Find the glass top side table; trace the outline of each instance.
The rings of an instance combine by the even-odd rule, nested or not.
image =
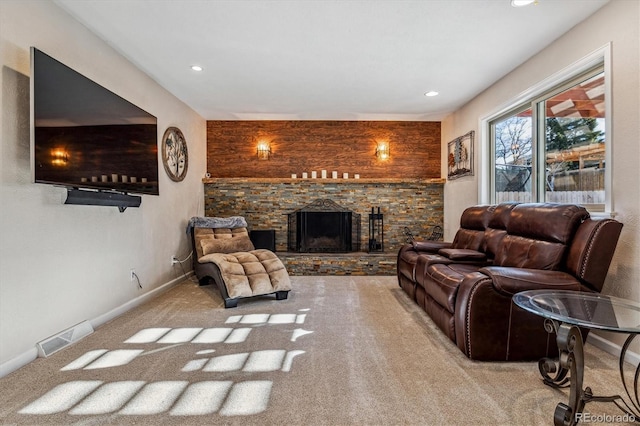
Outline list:
[[[624,371],[626,353],[632,341],[640,332],[640,303],[601,294],[570,291],[546,290],[531,290],[514,295],[513,302],[525,310],[545,318],[545,328],[549,333],[556,332],[559,352],[559,360],[544,358],[539,361],[539,369],[545,384],[554,387],[570,387],[569,405],[558,403],[554,415],[555,426],[576,424],[582,417],[582,412],[586,403],[592,401],[605,401],[614,402],[627,416],[630,421],[640,421],[640,405],[638,389],[638,382],[640,374],[640,365],[635,369],[633,388],[633,397],[626,381]],[[629,404],[620,395],[608,396],[594,396],[589,386],[583,389],[584,357],[582,335],[579,328],[602,330],[630,334],[622,348],[619,361],[620,376],[628,398]]]

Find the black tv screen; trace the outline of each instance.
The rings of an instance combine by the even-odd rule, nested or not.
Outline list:
[[[72,188],[87,188],[120,192],[159,195],[158,172],[157,118],[37,49],[31,48],[32,145],[31,154],[33,180],[38,183],[54,184]]]

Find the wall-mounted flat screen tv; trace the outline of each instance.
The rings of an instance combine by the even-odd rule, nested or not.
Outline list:
[[[31,156],[33,180],[37,183],[60,185],[69,188],[86,188],[124,193],[159,195],[158,177],[157,118],[37,49],[31,48],[31,114],[32,121]]]

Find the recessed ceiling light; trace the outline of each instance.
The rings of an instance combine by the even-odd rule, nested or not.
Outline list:
[[[511,5],[514,7],[521,7],[529,5],[533,3],[536,3],[537,5],[537,0],[511,0]]]
[[[197,65],[192,65],[191,68],[192,70],[197,71],[201,71],[204,69],[201,66]]]
[[[424,94],[424,95],[428,97],[431,97],[436,96],[440,93],[436,91],[429,91]]]

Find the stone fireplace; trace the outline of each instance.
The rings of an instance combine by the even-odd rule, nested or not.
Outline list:
[[[341,253],[356,252],[360,250],[360,241],[361,225],[360,214],[343,207],[329,199],[316,199],[316,200],[302,208],[287,214],[288,231],[288,251],[300,253]]]
[[[429,236],[436,225],[443,227],[444,179],[329,179],[249,178],[205,178],[204,187],[205,216],[245,216],[250,230],[275,230],[276,253],[286,266],[290,275],[395,275],[397,251],[406,241],[405,227],[418,238]],[[339,253],[301,252],[289,251],[289,214],[314,202],[330,198],[342,210],[351,210],[366,220],[373,206],[380,206],[384,217],[384,250],[376,252],[367,252],[371,236],[365,224],[358,237],[352,226],[351,241],[353,252]]]

